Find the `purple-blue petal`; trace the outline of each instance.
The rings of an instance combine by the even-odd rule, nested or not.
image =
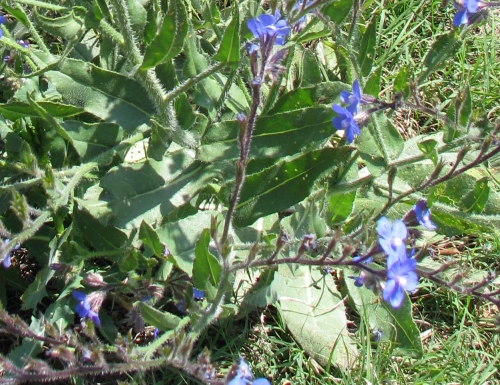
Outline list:
[[[90,310],[87,315],[89,319],[91,319],[95,326],[100,327],[101,325],[100,320],[97,313],[91,310]]]
[[[360,130],[358,125],[357,124],[353,119],[351,122],[351,128],[356,135],[359,135],[360,134]]]
[[[353,104],[349,104],[346,108],[350,113],[354,115],[356,112],[357,114],[358,108],[358,104],[356,103],[351,103]]]
[[[79,316],[82,318],[86,317],[89,314],[90,310],[90,309],[86,307],[84,302],[82,301],[77,304],[75,309]]]
[[[333,104],[332,107],[333,111],[338,115],[342,116],[346,116],[346,109],[337,104]]]
[[[203,299],[204,295],[204,291],[202,290],[196,289],[198,288],[193,288],[193,297],[196,301],[197,300]]]
[[[403,261],[402,261],[400,266],[399,275],[404,275],[411,271],[414,271],[417,265],[417,261],[414,259],[407,259]]]
[[[86,294],[81,291],[77,290],[74,290],[72,294],[75,299],[79,301],[86,301],[87,297],[86,298]]]
[[[342,127],[342,123],[344,119],[344,118],[340,116],[335,116],[337,117],[332,118],[332,123],[335,129],[338,130],[344,130],[343,125]]]
[[[412,292],[416,290],[418,283],[418,278],[417,274],[413,271],[409,271],[404,277],[406,279],[406,283],[404,287],[404,289],[408,292]]]
[[[462,24],[467,24],[468,22],[468,18],[465,10],[459,10],[455,15],[453,19],[453,24],[455,27],[459,27]]]
[[[389,301],[389,300],[394,294],[397,288],[397,284],[395,280],[388,280],[385,285],[383,292],[383,298],[385,301]]]
[[[277,36],[275,39],[274,43],[277,45],[284,45],[284,40],[285,40],[283,36]]]
[[[400,308],[404,300],[405,296],[404,290],[402,289],[400,285],[396,285],[396,289],[393,294],[390,298],[390,303],[393,308]]]
[[[11,257],[10,253],[7,253],[2,263],[5,268],[9,268],[11,265]]]
[[[398,264],[400,263],[400,259],[397,253],[393,251],[389,243],[389,252],[386,251],[387,255],[386,265],[388,270],[388,274],[389,278],[395,278],[395,277],[392,272],[394,271],[395,266],[396,262]],[[386,242],[388,241],[384,240],[382,241]],[[382,240],[379,240],[379,244],[380,242]]]
[[[6,22],[6,18],[2,15],[0,15],[0,24],[5,24]]]
[[[389,219],[385,217],[381,217],[383,218],[380,218],[377,224],[377,232],[379,236],[385,239],[390,239],[391,237],[392,227],[391,223]]]
[[[247,22],[247,26],[251,32],[254,36],[255,37],[260,37],[261,31],[261,30],[259,27],[262,25],[256,20],[258,19],[249,19]]]
[[[407,229],[405,224],[400,220],[396,220],[393,225],[391,235],[394,237],[400,238],[401,240],[406,239],[408,232],[407,234]]]
[[[353,94],[359,101],[361,98],[361,92],[358,80],[356,79],[353,83],[353,88],[352,86]]]
[[[258,17],[259,22],[261,23],[262,27],[266,27],[274,25],[276,20],[274,16],[272,15],[263,14]]]
[[[352,125],[345,129],[345,133],[344,136],[347,142],[350,144],[354,141],[354,134],[353,130]]]
[[[464,3],[465,7],[469,13],[476,13],[478,9],[478,4],[477,0],[464,0]]]
[[[342,90],[340,93],[340,99],[342,103],[347,103],[349,102],[349,98],[351,95],[351,93],[345,90]]]
[[[247,385],[247,381],[239,377],[235,377],[227,384],[230,385]]]
[[[252,385],[271,385],[271,384],[268,379],[262,378],[258,378],[252,382]]]

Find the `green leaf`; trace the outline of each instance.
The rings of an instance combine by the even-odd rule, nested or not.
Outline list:
[[[261,117],[257,119],[255,128],[252,137],[252,144],[249,157],[254,159],[269,158],[277,158],[298,153],[306,149],[324,141],[333,134],[334,130],[331,120],[333,113],[331,108],[319,107],[292,111],[281,114]],[[225,159],[234,159],[239,157],[238,139],[239,123],[234,120],[213,124],[208,127],[203,137],[199,157],[202,161],[209,162]]]
[[[28,288],[21,297],[22,303],[23,301],[22,309],[26,310],[29,309],[36,309],[37,306],[47,294],[46,287],[47,283],[54,274],[54,270],[50,267],[46,267],[38,273],[34,281],[30,284]]]
[[[73,146],[80,157],[81,162],[88,162],[100,154],[120,143],[123,138],[123,131],[121,127],[115,124],[109,123],[93,123],[95,124],[84,123],[80,121],[66,120],[61,124],[71,139]]]
[[[173,222],[166,223],[156,230],[161,242],[165,243],[170,251],[174,260],[179,268],[189,275],[192,274],[193,267],[194,253],[196,245],[199,240],[204,229],[210,227],[212,215],[220,216],[220,214],[207,211],[200,211],[195,215]]]
[[[438,143],[436,140],[430,139],[417,143],[418,147],[422,152],[429,159],[431,159],[435,166],[436,164],[437,166],[438,159],[438,155],[436,147],[437,147]]]
[[[170,0],[168,10],[164,18],[163,24],[158,34],[146,48],[144,58],[141,69],[144,70],[154,67],[163,61],[169,60],[177,56],[181,51],[188,32],[188,23],[186,10],[182,1]]]
[[[460,206],[464,208],[466,212],[481,213],[484,209],[489,198],[490,192],[490,188],[488,184],[489,179],[487,176],[476,181],[473,191],[470,191],[460,202]]]
[[[52,126],[55,130],[63,139],[67,140],[72,144],[72,140],[62,125],[51,115],[42,107],[38,103],[32,99],[28,93],[27,97],[30,104],[40,117]]]
[[[326,223],[330,226],[342,223],[350,216],[354,208],[354,204],[356,196],[356,191],[345,192],[334,194],[328,197],[328,206],[325,215],[325,219]]]
[[[19,368],[23,368],[26,363],[27,357],[35,359],[37,355],[43,352],[43,345],[42,341],[37,340],[28,338],[23,338],[21,345],[11,350],[7,356],[7,359],[11,361],[15,365]],[[31,323],[29,329],[36,335],[42,335],[44,332],[44,327],[42,326],[44,321],[41,317],[38,319],[32,316]]]
[[[294,338],[304,350],[322,366],[327,367],[330,363],[343,368],[350,368],[357,356],[356,345],[348,335],[347,322],[343,300],[330,274],[323,275],[319,269],[311,269],[304,265],[291,271],[288,266],[282,265],[279,269],[279,273],[285,280],[283,295],[280,299],[281,313],[287,326]]]
[[[133,29],[139,33],[141,33],[145,26],[147,21],[147,13],[145,9],[139,0],[126,0],[130,21]]]
[[[140,226],[139,235],[140,240],[142,241],[144,245],[149,247],[155,254],[155,255],[159,257],[163,255],[163,246],[159,239],[158,235],[156,232],[147,222],[143,221]]]
[[[147,96],[138,99],[137,95],[144,95],[145,91],[140,84],[128,77],[115,72],[104,70],[89,63],[72,59],[66,59],[59,64],[58,71],[47,71],[45,75],[67,102],[79,107],[109,123],[116,123],[129,133],[133,132],[139,125],[150,122],[150,117],[156,113],[154,106]]]
[[[28,104],[20,102],[13,102],[6,104],[0,104],[0,112],[4,118],[14,121],[25,116],[39,116],[34,107]],[[38,105],[44,109],[48,113],[55,118],[62,117],[71,117],[82,113],[83,109],[71,105],[39,100]]]
[[[224,63],[227,63],[231,68],[235,69],[238,67],[239,61],[240,39],[239,34],[239,9],[238,5],[233,3],[233,13],[231,21],[227,27],[221,42],[219,49],[217,53],[214,57],[214,59]]]
[[[266,307],[270,305],[274,305],[278,300],[284,290],[285,284],[285,280],[283,276],[277,273],[277,270],[273,269],[268,269],[263,271],[256,282],[247,282],[248,279],[247,272],[243,270],[237,271],[233,287],[238,298],[241,297],[243,301],[240,306],[239,312],[245,314],[251,311],[256,307]]]
[[[374,96],[374,97],[378,98],[380,91],[381,75],[382,71],[382,67],[380,67],[376,72],[372,74],[366,83],[363,93]]]
[[[139,264],[139,262],[136,254],[134,251],[130,250],[123,254],[118,261],[120,271],[123,272],[128,273],[133,271],[138,268]]]
[[[164,157],[162,161],[149,160],[130,164],[122,164],[111,169],[101,180],[101,186],[107,194],[102,198],[108,202],[114,216],[110,222],[121,228],[134,228],[139,226],[143,220],[152,223],[159,221],[174,209],[181,206],[192,199],[196,193],[212,180],[217,171],[211,166],[194,160],[191,153],[183,150],[179,150]]]
[[[354,285],[354,280],[349,277],[353,276],[357,276],[358,274],[349,269],[343,269],[347,277],[345,281],[351,301],[360,315],[367,320],[371,330],[378,330],[382,332],[380,341],[391,341],[395,342],[395,353],[402,355],[409,356],[417,358],[422,356],[423,350],[419,331],[412,318],[412,306],[407,293],[402,305],[399,309],[394,309],[388,304],[383,301],[371,291],[364,287],[360,288]]]
[[[457,39],[457,33],[454,29],[448,33],[450,34],[440,36],[434,43],[424,59],[424,63],[427,69],[420,74],[418,80],[418,84],[422,84],[429,74],[436,70],[445,60],[454,55],[455,51],[459,45],[459,41]]]
[[[405,98],[409,96],[410,91],[408,82],[409,78],[410,72],[407,66],[402,66],[399,71],[394,81],[394,90],[396,93],[401,92]]]
[[[308,107],[317,107],[325,104],[330,105],[339,97],[341,90],[351,90],[350,86],[341,82],[324,82],[312,87],[304,88],[301,87],[285,94],[279,98],[272,109],[264,115],[273,115],[290,111],[302,109]]]
[[[332,22],[338,25],[342,23],[347,16],[351,10],[353,5],[353,0],[340,0],[334,1],[329,3],[322,7],[321,12],[325,16],[329,17]]]
[[[117,327],[114,322],[113,317],[111,317],[105,309],[101,308],[99,313],[99,317],[101,324],[99,328],[99,333],[103,335],[110,344],[114,344],[116,342],[116,338],[119,332]]]
[[[76,203],[75,206],[72,217],[73,217],[73,221],[84,237],[97,251],[109,251],[121,249],[125,245],[128,240],[126,234],[115,227],[111,226],[105,226],[103,225],[89,213],[83,210],[78,209]]]
[[[166,331],[174,329],[179,323],[182,320],[177,316],[170,313],[163,312],[143,302],[135,302],[139,308],[141,315],[145,322],[149,324],[158,328],[159,330]]]
[[[376,20],[375,16],[369,25],[366,30],[361,41],[361,44],[358,56],[358,62],[363,76],[366,77],[370,74],[372,67],[375,54],[376,46],[377,18]]]
[[[291,160],[283,160],[275,165],[255,174],[248,175],[240,195],[240,199],[235,211],[234,224],[239,227],[247,226],[261,217],[287,209],[306,198],[310,193],[316,180],[334,167],[339,167],[349,158],[349,154],[354,150],[350,147],[339,147],[337,148],[327,148],[307,153]],[[233,187],[232,182],[222,190],[221,197],[228,196]]]
[[[472,113],[472,100],[470,91],[470,87],[468,84],[459,94],[457,97],[457,101],[458,107],[456,109],[458,113],[458,117],[457,119],[463,127],[467,127],[470,117]]]
[[[362,158],[365,162],[371,174],[377,176],[384,170],[388,163],[397,158],[402,153],[404,146],[404,141],[394,125],[383,113],[371,114],[371,120],[367,127],[361,129],[361,133],[356,142]]]
[[[84,25],[85,8],[81,7],[73,7],[71,12],[63,16],[55,18],[49,18],[42,15],[38,12],[36,7],[34,7],[33,12],[34,20],[38,27],[52,35],[61,37],[70,40],[77,36]]]
[[[193,266],[193,271],[192,275],[194,287],[201,290],[206,290],[208,284],[216,287],[218,284],[222,269],[218,260],[213,254],[211,254],[208,248],[210,240],[210,233],[209,229],[204,229],[196,245],[195,252],[195,258]]]
[[[317,60],[315,56],[311,50],[307,49],[303,52],[302,65],[302,73],[300,85],[300,88],[305,87],[312,86],[317,84],[321,82],[321,71]]]

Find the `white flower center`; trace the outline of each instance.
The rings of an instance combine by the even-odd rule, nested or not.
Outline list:
[[[397,237],[394,237],[392,242],[394,247],[398,247],[401,246],[402,242],[402,239]]]
[[[405,287],[407,283],[407,279],[404,277],[398,277],[398,281],[401,286]]]

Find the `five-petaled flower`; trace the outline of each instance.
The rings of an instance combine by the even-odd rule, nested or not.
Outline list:
[[[458,11],[455,15],[453,19],[453,24],[456,28],[462,24],[468,24],[469,20],[468,15],[476,13],[478,9],[478,0],[463,0],[461,5],[454,4]]]
[[[346,108],[352,115],[358,112],[361,101],[362,95],[358,80],[356,79],[353,83],[352,90],[352,94],[347,91],[343,90],[340,94],[340,99],[342,103],[347,103],[349,104]]]
[[[354,134],[359,135],[360,131],[359,127],[354,118],[353,114],[348,110],[339,105],[335,104],[331,107],[337,115],[332,119],[332,123],[335,129],[345,132],[345,137],[348,143],[352,143],[354,140]]]
[[[85,293],[74,289],[73,293],[73,297],[79,302],[76,307],[77,312],[81,318],[88,318],[93,321],[94,324],[98,327],[100,327],[100,320],[97,313],[91,309],[89,302]]]
[[[431,221],[430,216],[430,212],[428,208],[427,209],[427,205],[426,201],[421,199],[421,200],[416,201],[418,202],[413,206],[413,212],[414,212],[418,222],[424,227],[429,230],[436,230],[436,225]]]
[[[408,232],[406,227],[402,220],[396,220],[392,226],[390,220],[385,217],[379,219],[377,226],[377,230],[379,237],[379,243],[380,245],[388,256],[388,260],[393,258],[401,260],[406,257],[406,247],[404,240],[407,238]]]
[[[277,9],[275,15],[262,14],[255,18],[247,20],[247,25],[249,29],[255,37],[260,39],[264,43],[274,40],[274,44],[283,45],[285,37],[289,35],[290,29],[285,20],[281,18],[281,13]]]
[[[387,281],[385,284],[383,291],[383,298],[387,303],[388,301],[393,308],[398,308],[402,305],[405,296],[404,291],[411,292],[416,290],[418,282],[418,277],[414,270],[417,265],[417,261],[412,258],[408,258],[406,254],[406,249],[404,249],[404,254],[398,258],[394,258],[389,255],[387,259]]]

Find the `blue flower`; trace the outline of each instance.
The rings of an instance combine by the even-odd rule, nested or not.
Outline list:
[[[289,35],[290,29],[287,25],[284,19],[280,20],[281,14],[278,9],[274,16],[266,14],[259,15],[258,17],[247,21],[247,26],[254,36],[262,41],[267,42],[273,39],[275,44],[283,46],[285,37]]]
[[[94,324],[98,327],[100,327],[100,321],[98,315],[95,311],[91,310],[87,297],[83,292],[77,290],[73,290],[73,297],[79,302],[76,307],[77,312],[81,318],[88,318],[93,321]]]
[[[2,15],[0,15],[0,24],[5,24],[6,22],[6,18]],[[1,34],[1,29],[0,32]]]
[[[388,279],[383,290],[383,298],[387,303],[388,301],[393,308],[399,308],[402,304],[404,300],[404,291],[411,292],[416,290],[418,282],[418,276],[414,271],[417,265],[417,261],[411,258],[407,258],[406,251],[405,249],[404,258],[396,259],[387,258]]]
[[[249,366],[242,357],[240,357],[237,368],[235,377],[227,384],[230,385],[271,385],[267,379],[263,378],[258,378],[252,382],[253,376]]]
[[[436,230],[437,226],[431,221],[430,216],[430,212],[428,208],[427,209],[427,204],[425,200],[420,200],[413,206],[413,210],[419,224],[429,230]]]
[[[379,243],[380,245],[388,256],[388,264],[390,260],[392,264],[395,259],[401,259],[406,258],[406,246],[404,242],[408,234],[405,224],[400,220],[396,220],[392,227],[390,220],[385,217],[379,219],[377,226],[377,230],[379,237]]]
[[[468,14],[473,14],[477,12],[478,8],[478,0],[464,0],[461,6],[454,4],[459,11],[455,15],[453,19],[453,24],[456,28],[462,24],[466,25],[469,21]]]
[[[332,118],[332,123],[335,129],[338,130],[345,131],[345,137],[348,143],[352,143],[354,139],[354,134],[359,135],[360,133],[359,127],[356,122],[351,112],[346,109],[341,107],[340,105],[335,104],[331,107],[337,115],[336,117]]]
[[[193,298],[196,300],[202,300],[204,297],[204,291],[193,287]]]
[[[341,91],[340,96],[340,100],[344,103],[350,103],[346,108],[352,115],[358,112],[361,101],[361,95],[362,95],[358,80],[355,80],[353,84],[352,89],[353,93],[352,94],[345,90]]]

